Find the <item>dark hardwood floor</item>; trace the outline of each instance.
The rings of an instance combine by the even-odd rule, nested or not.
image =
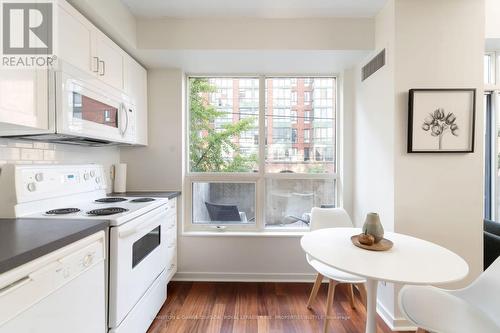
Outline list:
[[[327,284],[322,284],[312,310],[307,310],[306,304],[313,283],[250,283],[196,282],[171,282],[168,287],[168,295],[167,300],[147,333],[182,333],[186,332],[213,333],[220,332],[249,333],[280,332],[293,333],[322,332],[327,288]],[[356,309],[351,308],[347,294],[347,289],[343,285],[336,288],[332,317],[329,324],[329,333],[360,333],[364,332],[366,311],[356,291]],[[378,333],[392,332],[382,320],[378,317]]]

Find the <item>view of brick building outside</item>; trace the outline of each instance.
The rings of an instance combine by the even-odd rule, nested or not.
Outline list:
[[[325,173],[335,172],[335,109],[336,103],[335,88],[335,78],[266,78],[266,172]],[[256,119],[254,129],[241,134],[239,138],[233,138],[234,142],[238,144],[241,155],[258,154],[258,135],[259,83],[258,78],[212,78],[208,80],[217,90],[207,96],[207,102],[222,112],[224,116],[217,119],[214,124],[215,128],[219,128],[228,122],[236,122],[246,117],[252,117]]]

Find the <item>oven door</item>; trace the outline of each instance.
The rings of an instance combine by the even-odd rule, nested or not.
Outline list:
[[[124,224],[110,229],[110,250],[109,321],[110,328],[117,327],[166,267],[168,250],[167,229],[168,207],[164,205],[151,211]]]
[[[120,92],[99,82],[77,77],[66,72],[56,72],[56,111],[57,133],[74,136],[110,141],[120,143],[135,143],[135,108],[129,105],[128,98]]]

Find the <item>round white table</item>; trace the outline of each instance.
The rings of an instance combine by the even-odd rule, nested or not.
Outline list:
[[[304,251],[312,257],[325,264],[346,272],[367,278],[367,310],[366,333],[376,333],[376,306],[378,281],[382,281],[406,284],[440,284],[458,281],[467,276],[469,268],[467,263],[460,256],[445,248],[430,242],[398,233],[386,232],[384,236],[395,244],[390,250],[378,252],[361,249],[352,244],[350,239],[352,235],[361,234],[361,228],[329,228],[312,231],[301,238],[301,245]]]

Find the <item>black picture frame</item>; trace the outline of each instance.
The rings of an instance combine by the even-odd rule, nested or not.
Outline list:
[[[476,97],[477,89],[473,88],[453,88],[449,89],[443,88],[438,88],[434,89],[409,89],[408,110],[407,151],[407,153],[473,153],[475,146],[475,135],[476,101]],[[472,104],[470,124],[469,141],[468,149],[462,150],[443,150],[439,149],[433,150],[414,150],[413,134],[415,110],[415,99],[419,92],[465,92],[472,93]]]

